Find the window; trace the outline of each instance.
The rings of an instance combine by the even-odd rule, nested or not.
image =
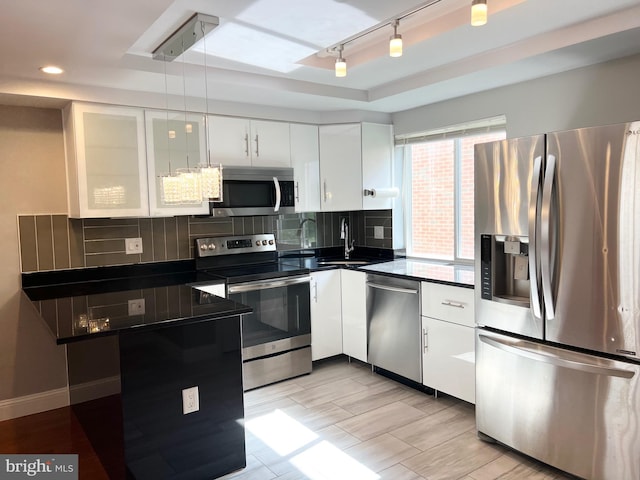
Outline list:
[[[435,132],[398,138],[397,143],[404,144],[406,165],[407,183],[410,188],[405,215],[405,223],[407,230],[407,256],[466,263],[473,262],[474,252],[474,144],[506,139],[503,117],[496,119],[487,120],[477,124],[453,127]]]

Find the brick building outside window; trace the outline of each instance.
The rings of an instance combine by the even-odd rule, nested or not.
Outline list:
[[[474,255],[474,144],[507,138],[503,124],[478,133],[478,127],[470,131],[456,131],[433,135],[426,134],[414,139],[406,145],[405,158],[409,161],[410,183],[411,190],[410,207],[407,211],[408,256],[459,262],[472,262]]]

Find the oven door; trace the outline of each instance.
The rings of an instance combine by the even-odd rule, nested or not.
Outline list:
[[[228,285],[228,299],[253,307],[253,313],[243,315],[242,328],[243,361],[311,345],[310,296],[310,275],[300,276],[235,284]]]

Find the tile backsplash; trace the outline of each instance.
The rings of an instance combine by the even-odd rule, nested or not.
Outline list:
[[[220,218],[189,216],[158,218],[93,219],[73,219],[63,215],[18,215],[18,226],[22,272],[31,272],[86,267],[180,260],[194,258],[194,239],[203,236],[217,236],[268,233],[275,233],[280,250],[340,246],[340,223],[342,218],[348,218],[352,238],[357,246],[392,248],[391,227],[392,223],[391,210],[374,211],[301,213],[275,216],[229,217]],[[143,254],[125,254],[125,238],[142,238]],[[374,226],[383,227],[384,239],[375,239]]]

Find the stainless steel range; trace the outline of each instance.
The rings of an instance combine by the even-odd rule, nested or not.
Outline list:
[[[275,238],[273,234],[260,234],[243,236],[200,238],[196,240],[196,269],[226,279],[226,297],[253,308],[253,313],[244,315],[242,323],[242,347],[244,387],[245,391],[289,378],[310,373],[312,368],[311,351],[310,294],[310,276],[308,270],[278,262]]]

